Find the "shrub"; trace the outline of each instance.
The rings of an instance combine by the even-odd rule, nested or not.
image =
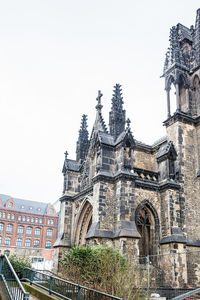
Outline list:
[[[15,271],[19,277],[21,277],[23,269],[26,268],[31,268],[31,263],[30,259],[24,256],[19,256],[15,254],[14,254],[10,256],[9,259]]]
[[[66,252],[61,262],[62,266],[62,275],[67,279],[89,287],[94,288],[113,295],[127,299],[134,299],[138,293],[142,285],[141,283],[146,281],[144,277],[145,277],[134,263],[128,262],[124,255],[121,254],[113,248],[102,246],[76,246]]]

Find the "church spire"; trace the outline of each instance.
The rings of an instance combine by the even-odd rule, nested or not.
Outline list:
[[[103,118],[101,110],[102,110],[103,105],[101,103],[101,98],[103,95],[99,89],[98,94],[98,95],[96,99],[97,101],[96,110],[97,110],[96,114],[96,118],[93,129],[99,131],[106,132],[107,134],[107,130],[105,122]]]
[[[77,142],[76,153],[76,160],[82,162],[84,159],[86,155],[88,148],[88,144],[89,142],[88,137],[88,133],[87,126],[88,128],[87,121],[87,115],[83,114],[82,116],[80,129],[79,132],[79,137]]]
[[[123,99],[122,95],[121,86],[120,84],[116,84],[114,87],[113,95],[112,100],[112,105],[111,110],[109,114],[109,118],[110,134],[117,138],[120,134],[122,132],[125,130],[125,110],[123,110]]]

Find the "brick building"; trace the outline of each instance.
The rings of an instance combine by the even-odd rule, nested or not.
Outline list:
[[[189,251],[194,253],[200,250],[200,84],[200,10],[198,8],[195,25],[188,28],[179,23],[170,30],[170,45],[165,60],[163,76],[165,80],[167,118],[164,122],[167,135],[152,145],[148,145],[138,141],[134,138],[130,125],[130,119],[126,120],[126,112],[123,106],[122,90],[119,84],[115,84],[109,116],[109,131],[106,126],[102,115],[101,92],[99,91],[96,108],[96,118],[90,137],[87,128],[87,117],[83,114],[76,150],[76,160],[69,159],[66,151],[63,169],[64,181],[63,195],[60,199],[61,203],[59,235],[55,244],[57,257],[75,244],[104,244],[112,246],[142,262],[138,257],[159,257],[159,264],[157,259],[152,259],[153,268],[160,268],[164,285],[176,287],[194,286],[200,284],[200,256],[188,255]],[[176,112],[171,111],[172,98],[170,94],[171,89],[176,90]],[[142,126],[149,126],[143,122]],[[168,271],[163,274],[164,269]]]
[[[49,203],[44,203],[14,198],[7,195],[0,194],[0,249],[1,253],[9,253],[11,254],[16,253],[20,255],[35,256],[43,258],[48,260],[52,259],[53,245],[56,239],[57,235],[58,218],[54,206]]]

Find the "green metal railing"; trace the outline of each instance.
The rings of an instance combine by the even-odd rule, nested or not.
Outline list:
[[[30,283],[42,288],[49,292],[49,294],[53,294],[58,296],[61,298],[69,300],[122,300],[122,299],[105,293],[76,284],[69,281],[64,280],[58,277],[49,275],[44,273],[40,271],[37,271],[29,268],[25,268],[23,272],[23,280],[29,281]]]
[[[6,255],[0,255],[0,279],[5,287],[10,298],[10,300],[29,300],[29,293],[26,292],[21,283],[10,262]]]
[[[180,295],[176,297],[171,299],[172,300],[180,300],[187,299],[187,298],[191,300],[194,299],[200,299],[200,295],[199,297],[200,292],[200,288],[197,288],[197,289],[190,291],[186,293]]]

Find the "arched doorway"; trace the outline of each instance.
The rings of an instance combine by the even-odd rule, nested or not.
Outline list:
[[[78,219],[76,224],[77,224],[75,232],[75,244],[78,245],[84,245],[86,244],[86,240],[85,237],[92,223],[92,212],[93,208],[89,201],[86,201],[83,205],[79,214]]]
[[[145,200],[139,205],[138,206],[136,210],[136,224],[139,234],[140,232],[141,237],[139,241],[139,247],[140,263],[144,263],[146,262],[146,258],[148,255],[150,259],[153,263],[154,259],[153,258],[155,254],[158,254],[159,236],[159,222],[157,213],[153,206],[147,201]]]

